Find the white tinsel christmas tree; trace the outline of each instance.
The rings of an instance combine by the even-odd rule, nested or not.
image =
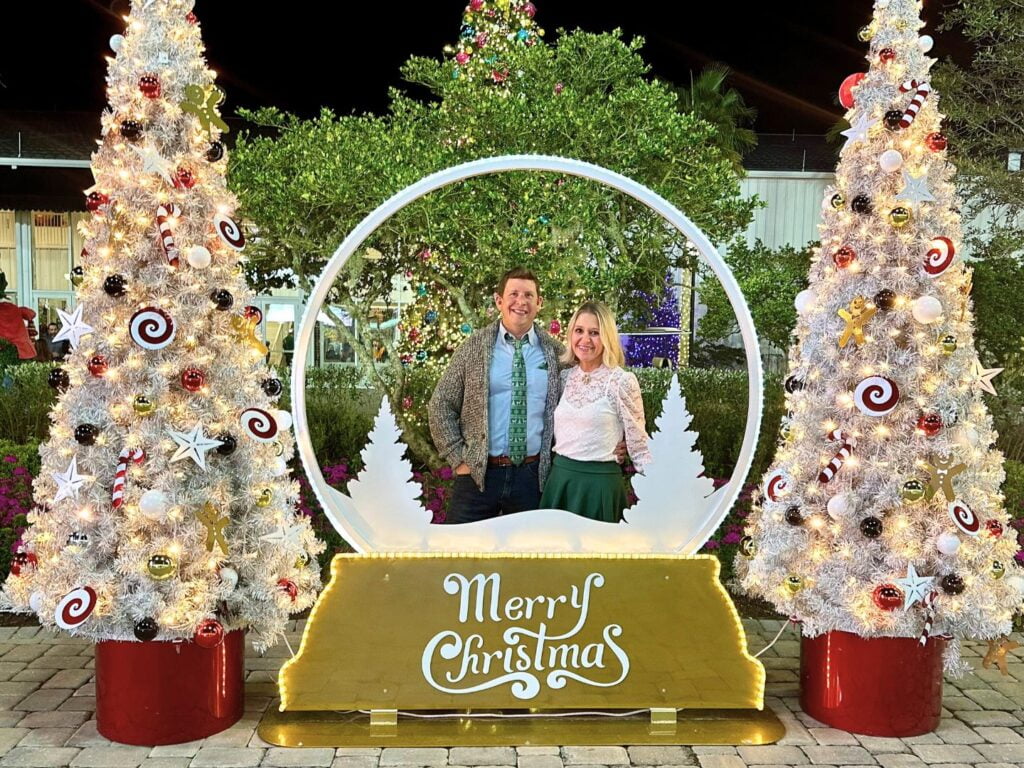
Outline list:
[[[836,187],[825,191],[820,248],[810,269],[810,287],[797,298],[799,317],[786,386],[789,417],[737,563],[743,586],[801,621],[806,636],[838,629],[866,636],[919,637],[946,633],[954,637],[994,638],[1010,631],[1012,613],[1022,598],[1005,572],[1013,567],[1015,541],[999,490],[1004,474],[983,392],[995,393],[991,378],[999,371],[982,365],[975,349],[970,291],[971,271],[962,261],[960,219],[936,94],[929,85],[931,37],[920,36],[920,0],[876,0],[873,22],[861,34],[870,41],[867,76],[847,81],[841,95],[851,125],[837,170]],[[960,668],[957,642],[946,656],[949,670]]]
[[[50,381],[62,393],[53,411],[50,438],[41,446],[42,470],[34,487],[36,506],[4,595],[16,607],[31,606],[41,621],[93,639],[172,640],[248,627],[256,647],[266,647],[282,634],[288,615],[311,606],[320,584],[315,555],[322,549],[305,518],[295,514],[298,486],[288,478],[286,461],[293,453],[289,414],[273,407],[283,388],[263,362],[267,350],[256,335],[259,317],[239,266],[245,237],[233,218],[236,202],[225,186],[226,153],[219,137],[227,128],[217,110],[223,96],[206,64],[192,0],[133,0],[125,34],[111,40],[116,52],[107,77],[109,108],[102,114],[102,140],[91,164],[96,183],[86,198],[94,217],[81,228],[85,242],[75,311],[63,315],[59,339],[69,339],[74,350]]]

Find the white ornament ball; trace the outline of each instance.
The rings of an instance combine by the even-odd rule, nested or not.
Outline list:
[[[187,250],[186,258],[190,266],[197,269],[206,269],[211,265],[212,258],[209,250],[203,246],[193,246]]]
[[[804,315],[808,313],[813,308],[817,301],[817,295],[810,289],[805,289],[797,294],[794,303],[796,309],[799,314]]]
[[[829,499],[827,506],[827,511],[830,517],[837,520],[846,515],[849,507],[849,499],[847,494],[838,494]]]
[[[888,8],[891,0],[877,0],[876,7],[880,10],[884,10]]]
[[[45,596],[43,592],[37,591],[32,593],[29,599],[29,607],[38,614],[42,609]]]
[[[945,555],[952,555],[956,553],[960,546],[960,539],[955,534],[949,533],[943,533],[938,536],[936,540],[936,547],[939,552]]]
[[[929,295],[925,295],[918,298],[913,302],[912,313],[915,320],[924,324],[929,324],[934,322],[940,318],[942,314],[942,305],[938,298]]]
[[[139,508],[143,515],[151,520],[156,521],[161,520],[165,514],[167,510],[169,502],[168,498],[164,492],[160,490],[149,490],[142,495],[139,501]]]
[[[287,463],[283,457],[275,457],[273,466],[272,467],[272,471],[275,476],[280,476],[285,474],[288,470]]]
[[[234,568],[228,567],[222,567],[219,571],[219,577],[222,583],[227,586],[230,590],[234,590],[238,583],[239,577],[237,572]]]
[[[957,431],[954,440],[958,447],[965,450],[969,450],[975,448],[978,444],[980,440],[980,436],[975,428],[961,424]]]
[[[918,44],[919,47],[922,52],[925,53],[929,52],[932,48],[934,44],[934,41],[932,37],[928,35],[923,35],[919,37]]]
[[[293,423],[293,419],[288,411],[280,410],[275,410],[274,417],[277,423],[279,430],[284,431],[290,429]]]
[[[1017,575],[1013,575],[1006,580],[1008,584],[1015,588],[1018,592],[1020,596],[1024,599],[1024,576]]]
[[[904,159],[901,153],[897,150],[893,149],[889,149],[882,153],[879,158],[879,164],[883,171],[890,173],[897,171],[903,166]]]
[[[109,46],[115,53],[119,52],[125,40],[124,36],[119,34],[115,34],[110,38],[109,42]]]

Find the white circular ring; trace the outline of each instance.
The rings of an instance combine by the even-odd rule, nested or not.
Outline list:
[[[354,513],[339,506],[317,463],[310,438],[305,403],[305,361],[309,352],[318,315],[334,282],[353,253],[387,220],[408,205],[434,191],[474,177],[509,171],[537,171],[554,172],[588,179],[626,194],[657,213],[688,238],[718,278],[736,315],[745,350],[748,374],[748,408],[744,438],[738,460],[728,484],[717,493],[719,504],[688,541],[675,551],[695,552],[716,530],[742,491],[743,483],[752,464],[760,426],[763,395],[762,369],[756,332],[748,306],[730,270],[706,235],[677,208],[652,190],[627,177],[597,165],[567,158],[541,155],[508,155],[472,161],[431,174],[398,192],[365,217],[348,235],[333,254],[308,297],[296,339],[292,366],[291,397],[296,443],[308,479],[320,503],[338,527],[341,534],[357,552],[379,551],[372,538],[372,526],[349,518]]]

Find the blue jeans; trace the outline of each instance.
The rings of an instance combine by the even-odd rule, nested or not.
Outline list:
[[[539,476],[539,461],[517,466],[487,466],[485,478],[485,490],[481,492],[470,475],[456,475],[445,523],[450,524],[470,523],[494,517],[538,508],[540,499]]]

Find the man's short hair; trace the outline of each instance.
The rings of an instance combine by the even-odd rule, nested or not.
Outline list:
[[[501,278],[497,287],[497,294],[502,297],[508,281],[512,279],[530,280],[534,283],[537,291],[538,299],[541,295],[541,291],[539,281],[535,274],[531,271],[523,267],[514,267],[506,272]]]

